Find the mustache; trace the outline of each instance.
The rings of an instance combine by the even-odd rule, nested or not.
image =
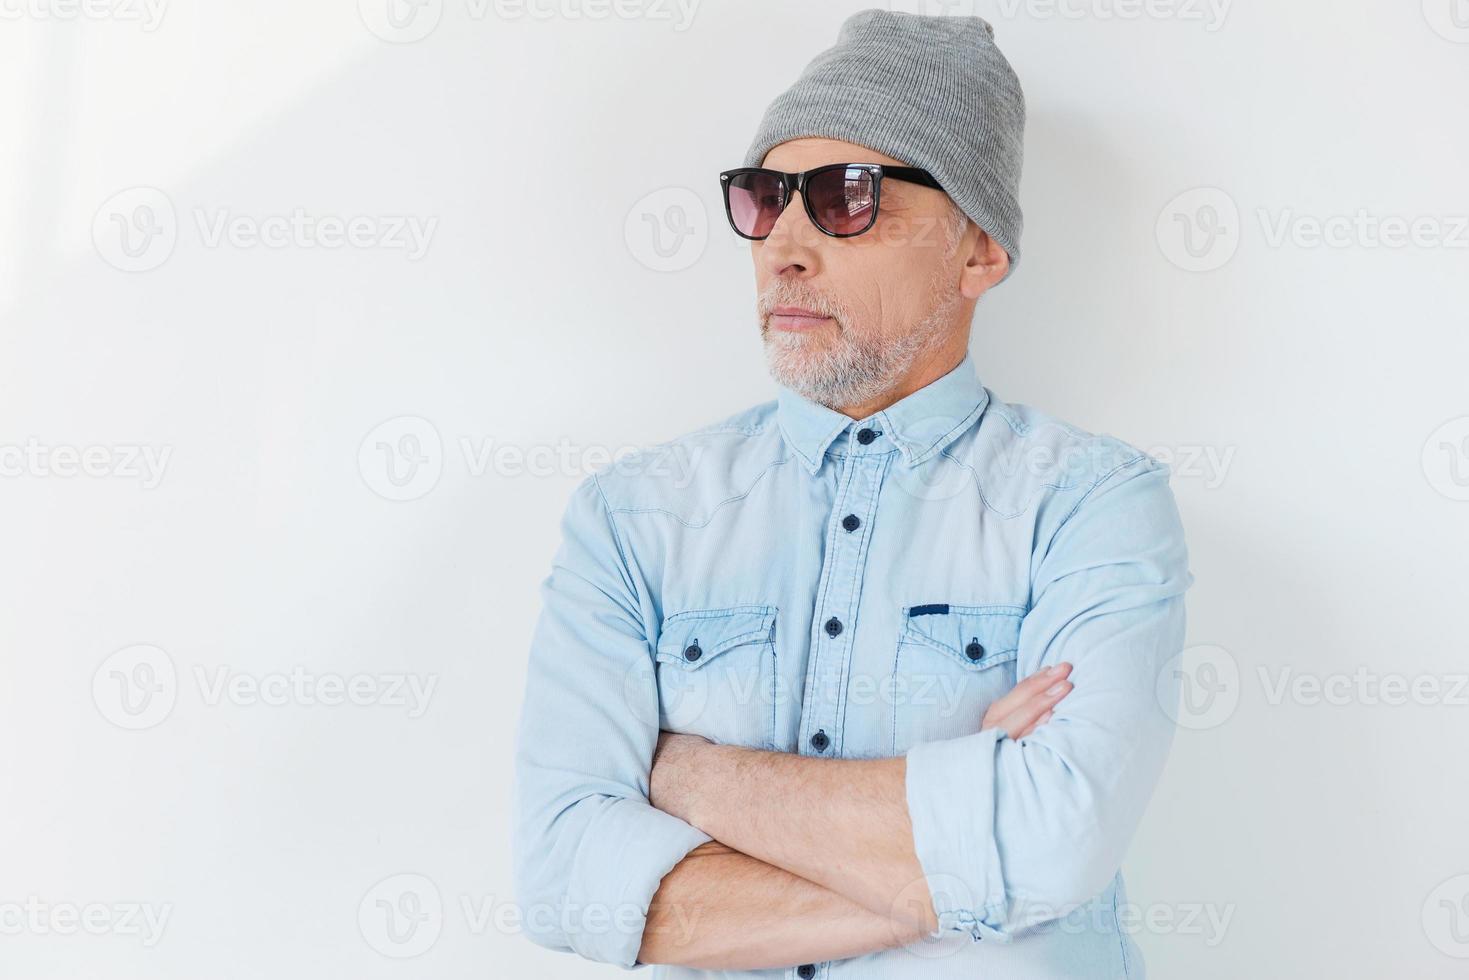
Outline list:
[[[836,320],[840,323],[844,321],[845,311],[840,304],[820,294],[786,281],[773,284],[760,294],[758,301],[758,309],[762,319],[768,318],[776,306],[792,306],[804,308]]]

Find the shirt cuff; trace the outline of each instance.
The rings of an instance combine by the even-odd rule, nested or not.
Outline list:
[[[973,940],[1011,941],[1000,929],[1004,911],[1004,888],[995,830],[995,757],[1005,733],[1001,728],[993,728],[956,739],[919,743],[906,754],[905,794],[912,826],[915,850],[931,895],[940,933],[968,933]]]
[[[651,901],[663,877],[694,848],[713,839],[709,835],[640,799],[617,799],[589,825],[578,848],[574,871],[567,890],[566,907],[558,911],[568,920],[562,924],[578,954],[590,959],[629,968],[642,965],[637,961]]]

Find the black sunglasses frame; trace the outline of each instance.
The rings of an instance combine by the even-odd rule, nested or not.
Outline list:
[[[730,204],[730,192],[733,177],[744,174],[759,173],[773,176],[780,181],[784,198],[780,209],[782,213],[789,204],[793,193],[800,192],[804,208],[812,224],[825,235],[836,238],[850,238],[863,234],[872,228],[879,213],[882,181],[886,177],[941,190],[942,186],[928,171],[920,168],[863,163],[838,163],[826,165],[801,172],[783,172],[767,168],[742,167],[720,172],[720,178],[727,220],[737,235],[748,240],[762,241],[769,236],[752,236],[744,233],[737,227]],[[821,224],[813,210],[805,188],[813,177],[830,171],[860,169],[873,174],[873,207],[867,224],[856,232],[838,233],[829,230]]]

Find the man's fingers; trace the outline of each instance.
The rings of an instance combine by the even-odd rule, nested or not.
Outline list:
[[[1001,720],[998,724],[1013,738],[1018,738],[1039,723],[1039,719],[1053,708],[1064,697],[1075,687],[1069,680],[1057,681],[1040,693],[1034,696]]]
[[[1034,698],[1043,697],[1046,690],[1058,681],[1066,679],[1071,671],[1071,663],[1062,662],[1028,677],[1017,684],[1011,691],[990,705],[986,712],[982,722],[982,729],[994,728]]]
[[[1011,735],[1012,739],[1021,739],[1030,735],[1038,728],[1045,724],[1053,717],[1054,709],[1050,709],[1032,724],[1017,735]]]
[[[1000,702],[1005,704],[1007,709],[1004,714],[1008,713],[1032,698],[1042,693],[1058,681],[1065,680],[1070,674],[1072,667],[1070,663],[1062,662],[1040,671],[1019,682]]]

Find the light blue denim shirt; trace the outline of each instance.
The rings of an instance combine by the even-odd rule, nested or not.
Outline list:
[[[636,966],[648,904],[662,877],[708,835],[647,803],[650,763],[659,728],[732,744],[827,758],[907,757],[906,792],[916,847],[941,926],[932,940],[851,959],[745,973],[655,967],[654,977],[827,978],[854,980],[1142,977],[1118,867],[1168,755],[1178,688],[1168,662],[1184,644],[1184,592],[1192,581],[1180,522],[1163,464],[1113,437],[1093,435],[991,394],[968,356],[947,375],[866,419],[854,420],[781,388],[777,398],[681,438],[624,458],[581,484],[570,499],[533,639],[516,757],[515,876],[525,930],[539,944],[625,967]],[[1045,725],[1018,742],[980,724],[987,706],[1028,675],[1062,660],[1072,662],[1074,688]]]

